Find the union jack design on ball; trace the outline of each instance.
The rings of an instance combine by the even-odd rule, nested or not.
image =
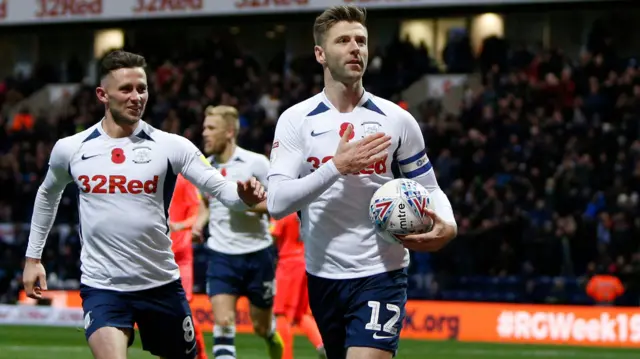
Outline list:
[[[394,199],[388,198],[380,198],[375,200],[374,204],[371,204],[371,208],[370,212],[374,218],[372,219],[378,228],[383,228],[385,224],[388,220],[395,206],[395,202]]]
[[[406,197],[408,202],[409,206],[416,215],[420,218],[424,219],[427,215],[427,209],[430,203],[430,199],[427,194],[417,188],[413,182],[403,181],[401,186],[401,190]]]

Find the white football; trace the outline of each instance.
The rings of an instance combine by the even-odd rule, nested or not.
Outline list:
[[[427,209],[433,210],[432,200],[430,198],[429,192],[420,184],[415,181],[402,178],[404,179],[395,179],[386,183],[376,191],[370,201],[369,212],[369,217],[377,230],[384,240],[393,243],[401,243],[395,236],[416,233],[423,233],[429,231],[432,226],[432,220],[427,213]]]

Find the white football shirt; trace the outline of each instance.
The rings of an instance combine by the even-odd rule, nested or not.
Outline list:
[[[54,220],[61,194],[68,182],[77,184],[82,244],[81,257],[81,283],[92,287],[120,291],[137,291],[160,286],[179,278],[179,272],[171,247],[172,242],[168,235],[168,210],[178,173],[203,190],[217,197],[227,205],[241,211],[248,208],[238,197],[236,184],[225,180],[216,169],[212,167],[195,146],[185,138],[158,130],[141,121],[132,135],[124,138],[111,138],[104,131],[101,122],[84,131],[56,142],[51,154],[49,171],[37,194],[26,257],[40,258],[48,234]]]
[[[266,248],[272,245],[273,240],[269,231],[269,219],[267,215],[258,213],[234,211],[229,209],[216,200],[208,197],[209,201],[210,216],[209,223],[209,237],[206,244],[210,249],[227,254],[241,254],[252,253]],[[249,180],[252,176],[262,183],[266,183],[266,178],[269,168],[269,161],[264,155],[249,151],[237,146],[228,162],[219,164],[210,156],[209,160],[227,180],[235,182],[239,180],[243,182]]]
[[[406,267],[409,263],[409,253],[401,244],[391,244],[383,240],[376,232],[368,214],[369,203],[373,194],[381,185],[394,178],[402,176],[416,180],[432,191],[437,185],[431,164],[426,155],[424,142],[419,125],[410,114],[391,102],[365,92],[355,109],[349,113],[339,113],[322,92],[290,108],[282,114],[277,124],[271,158],[271,167],[268,177],[270,189],[268,196],[269,211],[277,218],[300,209],[302,234],[305,244],[305,255],[307,271],[313,275],[334,279],[356,278],[373,275]],[[358,173],[343,176],[338,173],[332,160],[341,137],[348,124],[354,125],[354,141],[377,132],[383,132],[393,138],[386,159]],[[452,212],[446,219],[454,222]],[[301,197],[308,197],[307,203],[302,203]],[[300,192],[295,199],[291,192]],[[297,183],[302,183],[304,188],[297,188]]]

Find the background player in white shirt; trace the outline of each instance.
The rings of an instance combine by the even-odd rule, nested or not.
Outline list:
[[[69,182],[77,184],[82,243],[81,260],[81,294],[85,319],[85,334],[95,359],[124,359],[134,338],[133,329],[137,322],[144,350],[166,359],[195,358],[196,352],[191,313],[180,281],[178,268],[171,249],[167,213],[176,178],[179,173],[202,190],[219,199],[224,205],[242,211],[264,200],[264,189],[254,178],[238,184],[226,180],[206,160],[194,145],[185,138],[158,130],[140,120],[149,96],[145,70],[146,62],[142,56],[122,51],[116,51],[106,55],[101,64],[101,84],[96,90],[97,99],[105,105],[105,116],[100,122],[84,131],[57,141],[52,151],[47,175],[36,196],[23,278],[26,294],[38,299],[46,288],[46,273],[40,260],[47,236],[52,226],[62,193]]]
[[[202,197],[209,210],[199,214],[200,218],[197,224],[196,233],[209,219],[209,237],[207,241],[210,256],[207,272],[207,292],[210,297],[214,318],[214,341],[213,352],[215,357],[234,358],[236,354],[234,340],[236,303],[239,296],[247,296],[251,304],[250,315],[256,334],[266,340],[269,355],[273,359],[281,358],[284,349],[282,341],[275,328],[272,312],[275,283],[276,252],[269,229],[269,221],[265,202],[246,212],[230,210],[218,201]],[[212,157],[208,158],[225,178],[242,181],[254,177],[264,182],[269,168],[269,160],[263,155],[246,150],[237,146],[236,139],[239,129],[239,115],[235,108],[228,106],[218,106],[206,108],[203,129],[204,152]]]
[[[396,353],[405,310],[409,254],[405,247],[417,250],[437,250],[456,236],[457,228],[449,200],[438,186],[432,166],[427,157],[420,127],[412,116],[397,105],[366,92],[361,83],[368,59],[367,36],[364,11],[354,6],[337,6],[327,10],[316,19],[314,30],[316,60],[323,66],[325,87],[323,92],[292,107],[283,113],[277,123],[268,178],[268,210],[273,217],[280,218],[295,211],[300,211],[311,308],[318,324],[329,359],[389,359]],[[389,244],[378,235],[368,217],[369,201],[375,190],[391,179],[401,175],[423,184],[430,192],[435,204],[435,212],[429,212],[435,223],[430,233],[405,236],[402,244]]]

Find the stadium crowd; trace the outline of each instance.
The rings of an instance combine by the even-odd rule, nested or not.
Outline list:
[[[597,45],[574,61],[558,50],[505,49],[496,38],[487,40],[478,61],[484,85],[466,90],[459,117],[444,113],[436,100],[422,104],[418,118],[441,186],[447,192],[457,216],[460,236],[437,254],[413,253],[411,297],[428,299],[568,303],[591,304],[585,292],[586,281],[595,274],[612,274],[620,278],[626,290],[616,303],[637,305],[640,297],[639,199],[640,179],[640,71],[635,63],[619,60],[607,43]],[[205,49],[185,57],[165,59],[158,53],[141,52],[149,59],[151,94],[144,119],[155,127],[182,135],[200,145],[202,113],[207,105],[232,105],[241,112],[240,147],[269,155],[276,120],[283,109],[322,90],[321,69],[310,56],[287,63],[283,54],[262,68],[258,61],[227,40],[213,37]],[[48,154],[55,140],[83,130],[98,121],[103,111],[95,100],[93,87],[83,87],[61,117],[30,113],[27,107],[11,118],[10,109],[44,83],[60,81],[61,76],[45,69],[30,78],[11,77],[0,84],[0,302],[16,301],[33,200],[47,169]],[[374,94],[399,101],[398,93],[426,73],[437,72],[425,47],[414,48],[408,41],[399,41],[372,53],[364,87]],[[48,287],[70,289],[78,287],[80,240],[77,231],[76,189],[70,184],[62,198],[54,230],[49,239],[43,260],[49,274]],[[206,262],[200,246],[196,245],[196,291],[203,288]],[[78,63],[71,63],[64,78],[77,79],[83,71]],[[467,59],[457,60],[450,47],[444,57],[461,68],[468,68]]]

